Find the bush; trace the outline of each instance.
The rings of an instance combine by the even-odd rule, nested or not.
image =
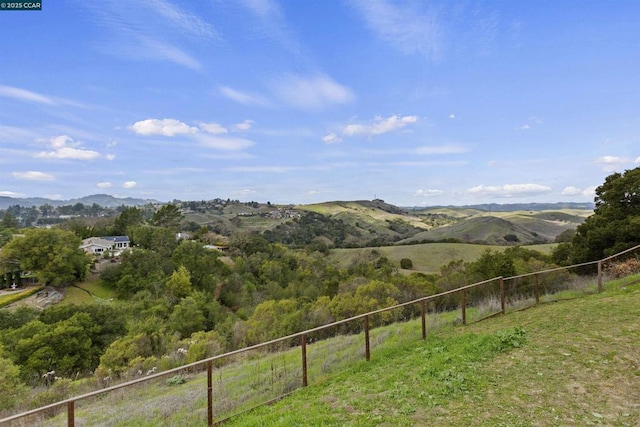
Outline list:
[[[402,258],[400,261],[400,267],[403,269],[411,269],[413,268],[413,264],[411,259],[407,258]]]
[[[611,265],[606,268],[606,270],[609,274],[615,278],[619,278],[628,276],[633,274],[640,273],[640,260],[635,258],[631,258],[624,261],[618,262]]]

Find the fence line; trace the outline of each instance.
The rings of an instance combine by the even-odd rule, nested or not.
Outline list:
[[[26,417],[39,414],[65,406],[67,407],[67,426],[75,427],[75,403],[79,401],[152,380],[181,372],[190,369],[202,369],[206,367],[207,375],[207,413],[208,427],[218,424],[214,421],[213,404],[213,362],[222,359],[281,343],[285,343],[295,339],[300,339],[302,365],[302,377],[301,386],[305,388],[308,384],[307,349],[307,335],[333,327],[356,321],[363,320],[365,344],[365,357],[368,362],[371,354],[370,345],[370,317],[382,313],[416,304],[420,304],[422,339],[426,339],[426,302],[447,296],[460,293],[461,299],[461,323],[466,326],[467,322],[468,295],[467,291],[499,281],[500,311],[489,316],[505,313],[507,301],[505,287],[505,281],[513,281],[534,276],[534,285],[535,305],[540,303],[540,292],[539,277],[544,274],[597,264],[597,286],[598,292],[602,292],[603,273],[602,269],[603,263],[639,249],[640,244],[629,249],[599,260],[563,267],[559,267],[505,278],[501,276],[457,288],[451,290],[365,313],[279,338],[211,357],[175,368],[97,390],[4,418],[0,420],[1,425]],[[272,401],[284,396],[280,396]]]

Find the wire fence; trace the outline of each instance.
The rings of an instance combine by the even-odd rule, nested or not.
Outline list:
[[[65,426],[171,425],[171,420],[178,415],[185,425],[218,425],[236,415],[283,398],[295,390],[339,371],[359,359],[370,360],[372,352],[389,341],[408,342],[426,338],[429,331],[438,329],[444,324],[467,324],[546,302],[587,293],[601,292],[606,279],[606,265],[634,254],[640,249],[640,245],[598,261],[539,271],[506,278],[498,277],[404,303],[370,312],[168,370],[77,396],[2,419],[0,426]],[[331,347],[315,345],[331,336]],[[411,319],[419,320],[420,327],[416,328]],[[180,393],[175,392],[175,386],[180,386]],[[377,328],[392,323],[391,327]]]

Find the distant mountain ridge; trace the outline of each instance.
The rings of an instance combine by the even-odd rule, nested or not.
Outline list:
[[[106,194],[95,194],[76,199],[64,200],[58,200],[43,198],[16,198],[0,196],[0,209],[7,209],[8,207],[18,205],[24,207],[38,207],[47,204],[51,205],[55,207],[75,204],[80,203],[91,206],[95,203],[103,207],[114,208],[122,205],[129,206],[141,206],[150,203],[159,203],[158,201],[150,199],[126,198],[119,198]]]

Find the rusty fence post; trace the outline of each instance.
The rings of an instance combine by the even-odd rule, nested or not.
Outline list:
[[[501,311],[503,315],[505,312],[506,299],[505,296],[505,288],[504,281],[503,277],[500,277],[499,280],[500,285],[501,301]]]
[[[369,317],[368,315],[364,317],[365,340],[365,356],[367,361],[370,361],[370,344],[369,323]]]
[[[462,295],[461,307],[462,313],[462,324],[465,325],[466,325],[466,294],[465,289],[462,289],[461,293]]]
[[[301,337],[301,342],[302,364],[302,386],[305,387],[308,385],[308,379],[307,360],[306,337],[305,333]]]
[[[534,292],[536,301],[536,305],[538,305],[540,302],[540,297],[539,282],[539,278],[538,274],[535,274],[534,277]]]
[[[211,427],[214,425],[213,418],[213,389],[212,370],[213,372],[212,365],[212,361],[207,361],[207,403],[208,407],[207,410],[208,422],[208,426]]]
[[[67,403],[67,405],[68,427],[74,427],[75,425],[75,410],[74,401],[72,400]]]
[[[601,293],[602,291],[603,278],[602,275],[602,261],[598,261],[597,267],[598,271],[597,284],[598,282],[598,293]]]
[[[421,302],[421,317],[422,335],[422,339],[426,341],[426,311],[425,302],[423,299]]]

